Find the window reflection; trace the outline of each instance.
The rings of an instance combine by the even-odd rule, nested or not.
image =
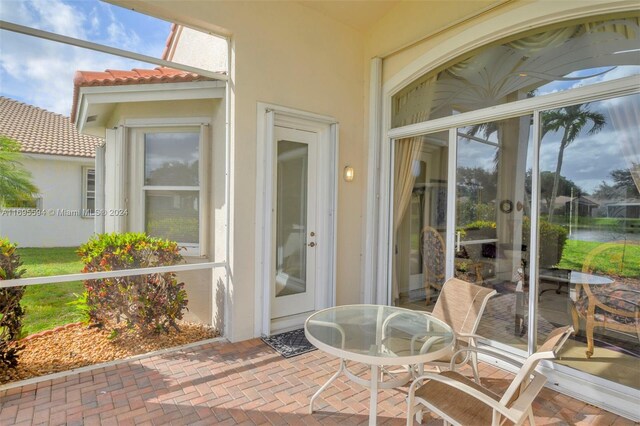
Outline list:
[[[640,74],[640,57],[636,51],[640,38],[640,21],[636,16],[622,19],[587,22],[525,35],[513,41],[485,47],[453,65],[421,77],[393,97],[392,126],[398,127],[533,97],[633,75]]]
[[[539,256],[539,286],[538,341],[542,341],[553,327],[571,323],[578,332],[566,345],[562,364],[629,386],[640,388],[640,374],[638,368],[640,356],[640,337],[637,333],[640,321],[640,126],[637,121],[640,110],[640,94],[608,100],[571,106],[543,112],[541,116],[542,134],[540,157],[541,213],[540,240],[549,242],[546,248],[541,245]],[[549,252],[561,254],[557,260],[549,257]],[[557,228],[563,230],[552,235],[549,231]]]

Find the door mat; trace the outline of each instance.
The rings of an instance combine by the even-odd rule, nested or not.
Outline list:
[[[289,358],[309,352],[318,349],[310,343],[305,337],[303,329],[298,329],[296,330],[290,331],[262,338],[265,343],[279,353],[285,358]]]

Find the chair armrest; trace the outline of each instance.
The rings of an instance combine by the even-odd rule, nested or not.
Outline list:
[[[438,341],[443,339],[445,337],[442,335],[425,334],[416,335],[412,336],[411,343],[411,347],[412,353],[416,353],[416,341],[421,338],[428,337],[428,338],[422,345],[417,353],[423,354],[427,352],[431,346]]]
[[[426,373],[416,378],[411,385],[408,392],[409,398],[413,399],[416,387],[423,384],[421,383],[426,379],[436,381],[452,387],[465,393],[483,403],[489,406],[514,422],[514,414],[512,410],[503,405],[498,401],[470,386],[452,378],[444,376],[440,374]]]
[[[604,311],[616,315],[633,318],[638,317],[638,313],[640,310],[640,302],[633,300],[634,299],[620,297],[610,294],[600,294],[596,295],[592,293],[589,297],[589,305],[593,305],[594,307],[598,307]],[[606,303],[613,300],[614,304],[616,300],[621,301],[632,309],[627,310],[616,306],[612,306]],[[630,293],[640,293],[640,291],[630,290],[624,290]]]
[[[456,333],[456,338],[458,339],[463,338],[467,338],[468,340],[474,344],[477,344],[478,341],[489,342],[490,342],[490,340],[482,336],[476,334],[470,333]]]

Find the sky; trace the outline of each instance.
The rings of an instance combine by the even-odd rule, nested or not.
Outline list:
[[[0,31],[0,95],[15,99],[68,116],[72,105],[73,75],[76,70],[102,71],[108,69],[154,68],[156,66],[6,31]],[[160,58],[170,29],[170,23],[95,0],[0,0],[0,19]],[[597,135],[586,135],[586,131],[566,149],[562,175],[575,182],[585,190],[592,193],[602,181],[610,181],[609,172],[614,169],[628,167],[620,148],[620,133],[611,124],[608,106],[613,102],[625,102],[613,100],[596,103],[592,106],[607,116],[608,126]],[[568,75],[576,80],[551,82],[538,88],[537,96],[640,73],[638,66],[619,66],[578,71]],[[493,168],[494,149],[477,143],[467,143],[459,160],[459,166]],[[547,134],[541,148],[541,170],[554,170],[561,133]],[[640,128],[634,128],[625,130],[637,140]],[[634,160],[640,162],[637,149]]]
[[[73,77],[76,70],[99,71],[111,69],[153,68],[157,65],[143,63],[2,30],[0,34],[0,95],[11,98],[68,116],[72,105]],[[170,29],[170,23],[95,0],[0,0],[0,19],[11,22],[160,58]]]
[[[640,163],[640,150],[637,146],[640,138],[640,125],[637,120],[614,125],[611,115],[612,109],[625,108],[629,111],[640,111],[640,94],[591,103],[587,109],[604,114],[606,126],[598,134],[588,135],[592,123],[588,122],[578,137],[565,149],[561,175],[572,181],[589,194],[595,191],[603,181],[611,185],[610,171],[617,169],[628,169],[631,162]],[[570,81],[554,81],[540,87],[536,92],[538,96],[638,74],[640,66],[622,66],[584,70],[569,75],[573,77],[590,76],[607,70],[609,71],[598,76]],[[495,149],[481,143],[460,139],[458,165],[462,167],[481,167],[487,170],[493,170],[494,164]],[[548,133],[543,140],[540,149],[540,170],[555,172],[562,133],[562,131]],[[528,151],[527,169],[532,167],[532,150]],[[493,142],[498,141],[494,133],[490,138]],[[626,149],[630,144],[635,144],[636,149]],[[460,130],[466,133],[466,128]]]

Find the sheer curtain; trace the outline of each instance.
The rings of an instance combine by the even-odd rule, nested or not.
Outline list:
[[[640,94],[614,99],[608,102],[608,111],[611,117],[612,124],[620,141],[622,154],[626,164],[629,169],[636,188],[640,191],[640,124],[638,120],[640,116]]]
[[[420,158],[423,142],[423,136],[397,140],[395,144],[394,167],[394,187],[393,244],[394,250],[393,261],[392,290],[393,302],[399,299],[399,290],[397,261],[398,253],[397,246],[399,229],[410,204],[417,173],[416,166]],[[431,112],[437,77],[437,74],[423,81],[418,89],[410,91],[398,100],[398,114],[403,117],[401,125],[409,124],[428,120]]]

